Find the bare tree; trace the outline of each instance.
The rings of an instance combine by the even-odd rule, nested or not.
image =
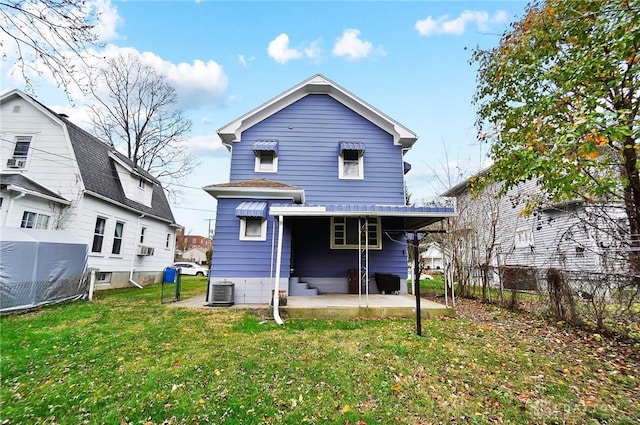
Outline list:
[[[107,60],[104,66],[98,70],[96,78],[91,86],[90,93],[97,102],[90,106],[91,119],[96,135],[116,147],[126,148],[126,153],[136,166],[150,173],[160,180],[170,196],[174,198],[180,195],[180,190],[176,185],[198,165],[195,156],[189,152],[184,142],[190,132],[192,124],[182,111],[176,108],[177,96],[175,89],[166,81],[166,77],[158,73],[151,67],[143,63],[138,56],[129,53]]]
[[[28,91],[33,91],[33,77],[42,76],[45,71],[49,72],[59,86],[69,94],[69,84],[73,82],[81,86],[82,73],[74,73],[74,63],[84,63],[89,48],[99,46],[98,37],[94,30],[99,17],[99,11],[92,3],[81,0],[0,0],[0,52],[3,62],[15,60],[15,68],[11,71],[20,73],[25,82]]]

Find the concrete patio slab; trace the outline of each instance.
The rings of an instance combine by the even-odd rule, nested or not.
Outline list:
[[[292,296],[287,298],[287,304],[279,307],[282,318],[356,318],[360,317],[367,318],[415,318],[416,304],[414,295],[385,295],[377,294],[365,296],[342,294],[330,294],[314,296]],[[270,309],[271,306],[259,304],[239,304],[229,307],[208,307],[205,302],[205,296],[201,295],[167,305],[175,307],[213,309],[254,310]],[[421,313],[422,317],[455,316],[455,310],[450,307],[421,298]]]

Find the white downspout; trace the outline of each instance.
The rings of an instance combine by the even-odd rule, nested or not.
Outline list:
[[[280,325],[283,325],[283,322],[280,316],[279,311],[279,284],[281,272],[281,258],[282,254],[283,234],[283,217],[281,214],[278,218],[278,244],[276,260],[276,265],[275,278],[273,300],[273,313],[275,322]]]
[[[140,228],[140,220],[146,216],[143,214],[138,217],[137,223],[137,227],[136,232],[134,236],[133,243],[132,255],[131,268],[129,278],[129,283],[143,290],[143,287],[139,284],[133,280],[133,276],[135,268],[134,265],[135,263],[137,239],[139,234]]]

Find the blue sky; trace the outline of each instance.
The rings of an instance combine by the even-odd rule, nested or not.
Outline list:
[[[177,90],[181,106],[194,123],[189,146],[200,157],[201,165],[183,184],[184,199],[172,207],[177,221],[190,233],[205,235],[208,230],[208,219],[215,217],[215,200],[201,190],[201,186],[228,181],[230,156],[217,137],[216,130],[255,107],[317,73],[324,75],[417,133],[419,140],[405,158],[414,168],[405,176],[414,200],[428,199],[445,190],[447,174],[455,181],[482,168],[487,148],[476,143],[474,124],[475,113],[471,101],[475,86],[475,68],[468,63],[473,47],[494,47],[509,23],[522,17],[526,3],[489,1],[335,2],[311,2],[131,1],[93,0],[103,14],[98,28],[106,56],[126,49],[140,55],[145,61],[164,73]],[[39,81],[35,95],[43,103],[58,111],[67,113],[74,122],[86,127],[86,113],[80,97],[72,108],[61,90],[55,88],[46,77]],[[11,73],[11,62],[2,66],[2,93],[16,87],[24,90],[24,83]]]

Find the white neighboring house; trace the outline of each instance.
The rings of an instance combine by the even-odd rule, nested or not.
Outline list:
[[[602,203],[578,201],[556,203],[546,200],[531,215],[522,212],[527,200],[533,198],[547,199],[536,182],[531,180],[520,184],[508,190],[506,194],[498,196],[501,186],[495,183],[488,186],[480,197],[471,193],[470,184],[471,180],[489,171],[485,168],[472,178],[465,180],[447,191],[442,196],[456,198],[456,209],[459,214],[450,233],[457,254],[468,267],[476,267],[482,263],[494,270],[502,266],[518,266],[531,267],[540,271],[555,268],[574,273],[625,273],[624,248],[619,245],[624,238],[616,235],[626,232],[626,216],[621,205],[614,203]],[[489,277],[495,283],[498,274],[494,274]]]
[[[206,254],[206,249],[201,247],[192,247],[182,253],[182,261],[186,261],[193,262],[200,264],[205,264],[207,259]]]
[[[430,242],[427,246],[425,251],[420,253],[421,264],[423,268],[427,268],[431,270],[444,270],[444,254],[442,248],[439,243],[435,242]]]
[[[132,162],[113,148],[72,123],[63,115],[57,114],[28,95],[16,89],[0,96],[0,227],[13,227],[68,230],[89,245],[88,267],[98,269],[96,290],[134,285],[139,286],[161,281],[164,269],[173,262],[176,224],[170,207],[160,182],[148,173],[134,166]]]

